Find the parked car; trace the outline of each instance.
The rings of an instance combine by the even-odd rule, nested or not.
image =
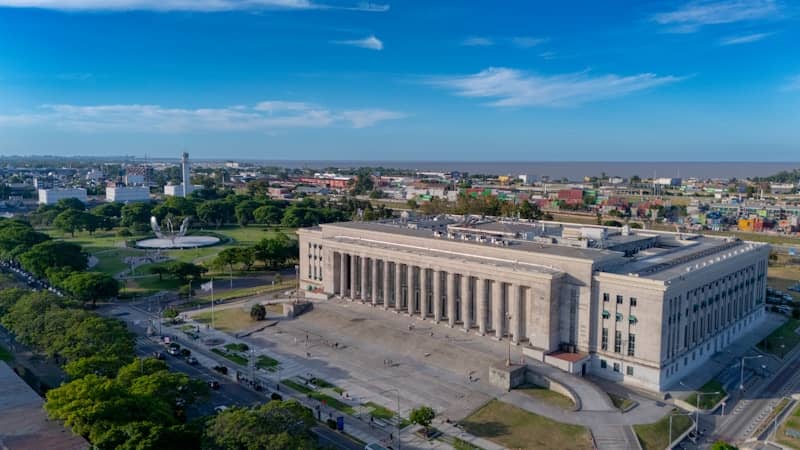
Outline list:
[[[167,350],[169,354],[175,356],[179,356],[180,354],[180,350],[176,348],[172,347],[171,347]]]
[[[180,350],[180,356],[185,357],[187,357],[191,356],[191,351],[188,349],[184,348]]]
[[[213,389],[211,390],[216,390],[220,389],[220,384],[218,381],[214,380],[209,380],[208,383],[209,388]]]
[[[186,358],[186,362],[191,365],[196,365],[198,364],[198,360],[194,357],[190,356]]]
[[[227,375],[228,373],[228,368],[224,366],[218,366],[220,365],[212,367],[214,370],[224,375]]]

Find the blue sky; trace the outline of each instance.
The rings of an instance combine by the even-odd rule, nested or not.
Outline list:
[[[594,160],[686,160],[800,161],[800,7],[790,0],[623,1],[393,1],[365,3],[351,0],[0,0],[0,154],[24,154],[173,156],[184,149],[202,158],[421,160],[493,161]]]

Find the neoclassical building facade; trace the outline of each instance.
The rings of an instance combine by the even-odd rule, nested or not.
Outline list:
[[[450,217],[432,219],[337,223],[299,230],[301,289],[362,302],[473,333],[525,345],[526,353],[548,362],[564,354],[577,363],[573,372],[594,374],[656,391],[665,390],[751,328],[764,314],[768,246],[729,238],[541,222],[507,222]]]

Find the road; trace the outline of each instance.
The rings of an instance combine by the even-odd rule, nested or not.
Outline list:
[[[113,317],[124,320],[130,324],[130,328],[136,335],[136,352],[138,357],[151,357],[155,351],[160,351],[165,354],[165,361],[170,369],[184,373],[194,378],[204,380],[217,380],[220,384],[220,389],[212,391],[210,400],[197,406],[188,413],[192,415],[209,415],[214,413],[214,408],[218,406],[251,406],[268,401],[268,397],[272,392],[268,389],[259,393],[240,384],[228,377],[221,375],[207,367],[199,365],[190,365],[182,358],[169,355],[163,345],[157,343],[146,336],[146,330],[147,324],[133,320],[123,315],[117,315]],[[325,426],[318,426],[311,429],[321,442],[342,450],[361,450],[364,446]],[[108,314],[109,310],[101,310],[97,312]]]

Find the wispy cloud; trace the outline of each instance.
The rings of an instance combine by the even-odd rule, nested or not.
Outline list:
[[[461,41],[461,45],[472,47],[486,47],[498,45],[511,45],[516,47],[525,49],[534,47],[548,41],[548,38],[543,38],[527,36],[498,37],[476,36],[470,36]]]
[[[800,91],[800,75],[796,75],[789,78],[785,84],[781,88],[782,91],[787,92],[793,92]]]
[[[461,43],[463,46],[484,47],[492,46],[496,43],[491,39],[486,37],[475,36],[469,37],[463,40]]]
[[[758,20],[774,17],[779,14],[779,8],[775,0],[702,0],[700,1],[692,1],[675,10],[656,14],[652,18],[656,23],[669,26],[668,31],[678,33],[692,33],[707,25],[716,25]]]
[[[770,36],[775,33],[755,33],[746,35],[726,37],[720,40],[720,45],[724,46],[735,45],[757,42],[762,40]]]
[[[384,47],[383,42],[379,39],[373,35],[367,37],[362,39],[350,40],[342,40],[332,41],[332,43],[342,45],[346,45],[358,47],[372,50],[381,51]]]
[[[458,96],[495,99],[489,105],[499,107],[520,107],[524,106],[553,107],[577,105],[593,101],[622,96],[636,92],[678,82],[684,78],[673,76],[660,76],[650,73],[645,73],[628,76],[621,76],[613,74],[603,75],[593,75],[588,72],[573,73],[547,76],[530,74],[517,70],[506,68],[489,68],[476,74],[459,76],[433,78],[428,80],[429,84],[455,91]]]
[[[137,10],[160,11],[180,11],[211,12],[245,10],[276,9],[306,10],[311,9],[335,9],[374,12],[386,12],[390,5],[364,2],[345,5],[339,5],[320,3],[310,0],[0,0],[0,7],[35,8],[68,11],[130,11]]]
[[[42,125],[61,129],[88,133],[101,132],[144,132],[173,133],[196,132],[267,131],[282,129],[301,128],[322,128],[336,126],[359,128],[369,127],[384,121],[403,118],[405,113],[381,109],[365,109],[333,110],[311,103],[279,101],[265,101],[252,106],[237,106],[218,108],[201,108],[195,109],[169,108],[157,105],[141,105],[137,104],[81,106],[65,104],[43,105],[34,112],[29,113],[0,115],[0,126],[13,127]]]
[[[548,41],[548,39],[544,38],[531,37],[527,36],[519,36],[511,38],[512,44],[518,47],[523,48],[531,48],[539,45]]]

